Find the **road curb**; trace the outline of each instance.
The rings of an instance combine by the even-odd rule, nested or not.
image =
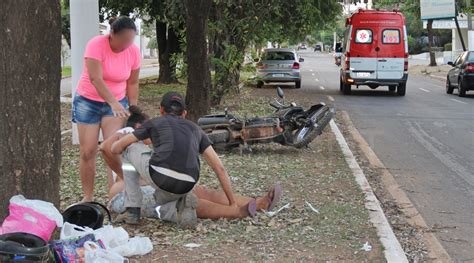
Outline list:
[[[377,233],[381,242],[384,247],[384,255],[387,262],[408,262],[408,260],[385,215],[376,196],[375,195],[362,170],[356,160],[345,139],[334,120],[331,120],[330,125],[332,131],[336,137],[336,139],[344,155],[346,162],[352,171],[357,183],[365,195],[366,203],[365,201],[365,206],[369,212],[369,217],[372,224],[376,227]]]
[[[424,229],[423,234],[424,243],[426,244],[428,252],[429,261],[436,262],[454,262],[434,234],[428,231],[430,228],[408,197],[396,181],[393,176],[378,157],[355,127],[352,122],[347,112],[343,111],[341,113],[343,121],[347,124],[350,134],[368,160],[371,166],[378,170],[381,174],[380,178],[387,191],[407,219],[407,222],[413,226]]]

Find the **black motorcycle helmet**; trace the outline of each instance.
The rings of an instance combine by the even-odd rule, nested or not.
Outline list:
[[[48,243],[41,238],[35,235],[27,233],[17,232],[19,233],[9,233],[0,235],[0,262],[49,262],[52,258],[50,249]]]
[[[107,214],[109,223],[112,223],[110,211],[103,205],[99,203],[95,202],[85,202],[81,203],[72,205],[65,210],[62,214],[65,222],[68,222],[72,224],[83,227],[88,227],[93,229],[97,229],[103,227],[104,217],[104,213],[101,211],[104,210]]]

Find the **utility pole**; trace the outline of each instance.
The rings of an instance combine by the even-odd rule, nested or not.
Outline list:
[[[473,0],[466,0],[467,14],[468,32],[468,50],[470,51],[474,51],[474,32],[472,24],[472,12],[471,1]]]
[[[71,95],[74,96],[79,79],[83,69],[83,58],[85,47],[90,39],[99,34],[99,5],[98,0],[70,0],[70,10],[71,54],[72,76],[72,80]],[[74,145],[79,143],[77,127],[73,122],[72,129],[72,141]]]

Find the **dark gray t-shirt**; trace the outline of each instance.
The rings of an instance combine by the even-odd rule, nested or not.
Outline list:
[[[154,151],[150,160],[150,165],[162,167],[173,170],[177,172],[186,174],[194,178],[197,182],[199,178],[200,165],[199,154],[203,153],[212,143],[202,129],[194,123],[181,117],[172,115],[165,115],[160,117],[154,118],[144,123],[142,127],[135,130],[133,133],[139,140],[151,139],[153,144]]]

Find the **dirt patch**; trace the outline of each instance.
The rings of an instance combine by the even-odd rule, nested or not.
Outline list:
[[[360,261],[384,261],[383,250],[364,206],[364,196],[356,183],[333,134],[328,129],[307,148],[299,150],[274,144],[252,146],[253,152],[248,155],[240,155],[238,150],[219,153],[221,158],[233,181],[233,188],[236,193],[249,196],[262,196],[274,182],[280,181],[284,192],[283,198],[278,207],[289,203],[291,207],[271,218],[260,212],[256,217],[242,220],[200,220],[198,227],[194,230],[183,230],[171,224],[151,219],[145,219],[139,227],[124,226],[131,235],[144,235],[150,237],[154,245],[153,253],[133,260],[138,262],[171,261],[278,261],[325,261],[329,260]],[[226,97],[218,111],[227,106],[233,114],[244,117],[262,116],[273,111],[268,103],[274,95],[274,90],[259,90],[244,88],[238,96],[234,94]],[[63,154],[61,186],[61,206],[64,207],[81,199],[80,181],[78,174],[78,147],[70,145],[70,134],[63,139]],[[140,106],[152,115],[157,114],[160,96],[172,88],[184,91],[184,85],[157,85],[150,82],[141,85]],[[105,167],[102,159],[98,158],[96,191],[99,202],[106,202],[106,182]],[[203,163],[200,183],[212,188],[219,189],[218,180],[207,164]],[[360,249],[366,241],[374,247],[369,253]],[[202,245],[198,248],[188,249],[184,245],[190,243]],[[319,213],[314,212],[307,206],[306,201],[319,209]],[[312,102],[307,97],[301,101],[306,105]]]

